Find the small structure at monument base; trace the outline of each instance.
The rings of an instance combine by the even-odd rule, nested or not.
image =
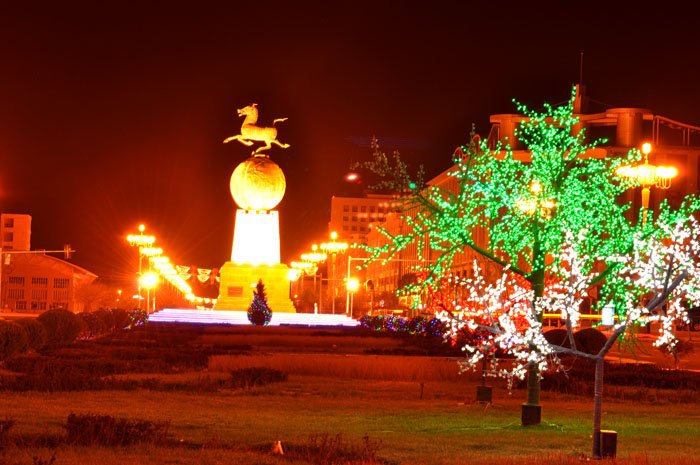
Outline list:
[[[287,265],[279,263],[272,265],[235,264],[229,261],[220,269],[220,294],[213,310],[229,310],[246,311],[253,299],[253,291],[257,282],[261,279],[265,285],[268,303],[273,315],[278,312],[283,313],[295,313],[296,311],[289,297],[289,282]]]

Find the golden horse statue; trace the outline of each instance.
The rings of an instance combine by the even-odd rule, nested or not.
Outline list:
[[[241,134],[226,138],[223,142],[227,143],[233,140],[237,140],[247,146],[251,146],[255,140],[265,142],[266,145],[258,148],[253,152],[253,156],[266,156],[260,152],[271,148],[271,144],[274,143],[283,148],[289,148],[289,144],[280,143],[277,139],[277,129],[274,127],[260,127],[255,125],[258,119],[258,113],[257,104],[252,104],[244,108],[237,110],[239,116],[246,116],[241,128]],[[273,124],[287,120],[287,117],[273,120]]]

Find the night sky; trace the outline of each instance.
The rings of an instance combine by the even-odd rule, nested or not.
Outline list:
[[[486,2],[423,2],[423,7],[410,7],[408,2],[385,2],[372,6],[358,2],[327,2],[321,7],[305,6],[300,2],[229,2],[225,8],[194,1],[190,6],[105,3],[3,2],[0,17],[0,211],[33,215],[32,248],[61,249],[68,242],[77,250],[72,261],[112,281],[132,276],[137,257],[124,238],[143,222],[175,263],[219,268],[230,256],[235,206],[229,192],[229,178],[235,166],[249,156],[251,149],[238,143],[222,144],[223,139],[239,133],[242,121],[235,110],[254,102],[259,104],[261,125],[269,126],[274,118],[289,117],[278,125],[278,140],[292,144],[288,150],[273,147],[269,154],[287,176],[287,193],[280,206],[283,261],[290,262],[312,243],[326,238],[331,195],[349,195],[359,188],[342,180],[351,162],[370,158],[369,139],[375,135],[388,151],[398,148],[412,164],[423,163],[430,176],[448,167],[453,149],[467,140],[473,122],[483,137],[488,134],[490,114],[515,112],[512,97],[534,107],[567,100],[572,85],[579,80],[580,52],[584,52],[583,81],[591,98],[619,107],[642,107],[679,121],[700,126],[700,66],[697,16],[674,3],[674,11],[663,11],[664,3],[645,10],[640,3],[609,2],[617,6],[584,2],[552,8],[530,3]]]

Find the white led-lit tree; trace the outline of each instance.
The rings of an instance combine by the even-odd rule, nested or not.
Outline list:
[[[405,164],[396,156],[393,163],[377,148],[372,161],[362,165],[382,178],[380,185],[404,193],[404,234],[386,234],[386,245],[368,248],[370,261],[380,257],[388,260],[415,242],[427,242],[434,255],[422,258],[424,279],[418,286],[429,286],[449,272],[456,255],[469,249],[479,257],[502,266],[505,274],[496,283],[485,282],[483,268],[477,265],[468,285],[473,291],[466,305],[441,315],[456,329],[463,325],[492,334],[480,344],[497,346],[516,355],[516,364],[502,374],[528,378],[527,402],[523,406],[523,424],[539,423],[539,381],[542,370],[552,363],[555,354],[565,352],[600,361],[599,380],[602,384],[602,358],[616,340],[635,324],[648,321],[651,312],[664,306],[663,324],[662,342],[669,338],[670,320],[684,315],[677,303],[666,307],[667,298],[691,291],[695,246],[687,235],[693,225],[691,216],[700,206],[697,200],[690,197],[678,210],[662,204],[654,220],[638,225],[628,219],[630,206],[619,202],[620,195],[635,183],[614,174],[618,168],[641,159],[635,149],[625,156],[598,158],[590,156],[598,141],[586,144],[583,131],[577,131],[572,98],[568,105],[556,108],[547,105],[542,113],[517,105],[526,117],[515,135],[531,155],[527,161],[518,160],[509,146],[490,149],[486,143],[475,143],[458,151],[449,175],[454,177],[457,187],[449,190],[412,181]],[[563,311],[571,343],[583,294],[596,287],[599,297],[597,311],[605,304],[614,305],[620,322],[598,358],[574,348],[554,347],[543,338],[542,313]],[[464,366],[473,366],[485,351],[468,346],[469,356]],[[655,269],[642,267],[644,257],[660,261]],[[486,242],[477,242],[478,230],[488,231]],[[663,269],[668,279],[656,281]]]

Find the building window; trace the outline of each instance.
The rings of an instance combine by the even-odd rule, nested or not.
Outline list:
[[[14,218],[6,218],[5,220],[4,227],[9,228],[13,228],[14,226]]]
[[[349,221],[349,217],[347,216],[343,216],[343,221]]]
[[[27,306],[26,305],[26,301],[17,301],[15,305],[16,310],[26,310]]]
[[[53,300],[59,302],[67,302],[69,299],[69,291],[66,289],[59,289],[53,291]]]
[[[36,302],[38,301],[32,301],[31,304],[31,310],[46,310],[47,306],[47,302],[46,301],[42,301]]]
[[[343,208],[343,212],[349,212],[349,207],[348,205],[344,205]]]
[[[48,293],[47,289],[35,288],[32,289],[32,295],[31,293],[32,300],[46,300],[48,297]]]
[[[13,236],[13,232],[5,232],[3,236],[3,241],[7,242],[11,242],[14,240]]]
[[[369,209],[370,212],[373,213],[375,212],[375,206],[370,206]]]
[[[67,278],[54,278],[54,283],[53,287],[56,289],[68,289],[70,280]]]
[[[48,286],[48,278],[44,277],[32,277],[32,287],[45,288],[49,287]]]
[[[382,213],[384,212],[384,208],[383,206],[379,206],[378,208],[378,212]]]
[[[24,289],[22,288],[9,288],[7,298],[15,300],[24,299]]]
[[[361,217],[360,220],[362,222],[366,222],[367,220],[367,218],[365,217]]]
[[[358,221],[357,216],[352,216],[352,220],[353,222],[357,222]]]
[[[367,207],[364,205],[362,206],[361,207],[361,212],[365,212],[367,211]]]
[[[8,281],[10,286],[24,287],[24,277],[14,276],[10,276]]]
[[[352,231],[356,231],[355,232],[357,231],[357,226],[352,226]]]
[[[343,228],[344,231],[348,231],[349,229],[350,228],[346,225],[344,225]]]
[[[362,233],[366,232],[366,228],[363,226],[360,227],[360,232],[364,232]]]
[[[352,212],[356,212],[358,211],[358,207],[355,205],[353,206],[352,207]]]

